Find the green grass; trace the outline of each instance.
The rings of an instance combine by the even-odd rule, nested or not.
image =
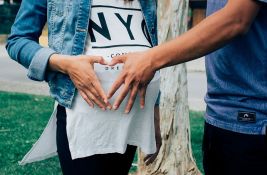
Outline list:
[[[203,173],[202,156],[202,140],[204,129],[203,131],[204,117],[203,119],[204,114],[203,112],[199,112],[191,111],[190,113],[190,117],[191,135],[191,141],[193,153],[193,155],[196,161],[196,163],[201,172]]]
[[[49,97],[12,93],[0,92],[0,175],[22,175],[52,175],[61,174],[59,163],[57,157],[39,162],[19,167],[18,162],[32,146],[41,134],[50,116],[53,109],[53,100]],[[202,158],[201,151],[203,123],[203,113],[199,112],[191,112],[190,114],[192,133],[192,147],[197,164],[202,171]],[[133,167],[131,171],[135,171],[137,167]]]

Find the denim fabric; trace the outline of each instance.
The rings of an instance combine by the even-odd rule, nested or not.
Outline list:
[[[224,47],[210,54],[206,58],[206,65],[208,84],[208,92],[205,99],[207,104],[206,121],[210,124],[217,127],[236,132],[248,134],[265,134],[265,128],[267,124],[267,42],[267,0],[261,0],[261,9],[253,22],[249,30],[245,35],[239,36],[234,39]],[[224,7],[228,0],[208,0],[207,14],[209,15]],[[251,114],[254,116],[252,117],[245,118]]]
[[[91,6],[91,0],[27,0],[23,0],[15,21],[14,25],[12,26],[11,33],[8,39],[6,47],[11,58],[21,64],[28,69],[28,77],[33,80],[40,81],[46,80],[50,87],[50,95],[54,98],[63,106],[69,108],[71,107],[75,91],[75,86],[67,75],[51,71],[47,69],[47,64],[49,59],[52,54],[56,53],[68,55],[80,55],[84,53],[85,44],[87,37]],[[148,30],[153,46],[158,45],[157,36],[156,0],[140,0],[140,2]],[[37,43],[46,22],[48,25],[48,37],[49,47],[47,48],[42,47]]]

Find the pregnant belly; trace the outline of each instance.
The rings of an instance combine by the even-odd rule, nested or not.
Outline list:
[[[146,104],[145,108],[153,107],[157,99],[158,93],[159,93],[160,83],[160,77],[158,71],[148,86],[146,96]],[[91,108],[86,102],[80,95],[77,91],[74,100],[73,105],[71,111],[74,112],[90,113],[92,112],[100,114],[101,113],[106,113],[96,106],[94,107],[96,108]],[[118,75],[119,74],[108,74],[100,73],[98,72],[97,74],[103,89],[104,89],[105,93],[108,93],[112,85],[116,79]],[[125,98],[120,107],[117,111],[110,111],[110,112],[120,114],[124,113],[124,110],[126,106],[129,93],[128,96]],[[135,113],[137,111],[135,110],[140,110],[139,103],[139,96],[137,96],[135,103],[132,109],[131,113]],[[119,94],[120,93],[122,88],[123,88],[123,84],[122,87],[119,89],[117,91],[109,101],[112,105]]]
[[[101,84],[106,94],[108,93],[112,85],[118,77],[121,72],[123,68],[123,64],[118,64],[112,67],[104,65],[98,64],[94,64],[94,69]],[[144,51],[148,49],[147,47],[124,47],[123,48],[119,48],[95,49],[89,49],[86,53],[86,55],[93,55],[102,56],[108,63],[116,56],[125,54],[131,52],[140,51]],[[158,72],[157,72],[149,85],[147,89],[146,98],[146,107],[150,106],[154,107],[159,91],[160,77]],[[102,114],[102,110],[96,106],[92,109],[78,93],[77,93],[74,99],[73,106],[71,110],[74,112],[84,112],[88,113],[93,112],[98,114]],[[117,111],[110,111],[110,113],[123,113],[127,102],[128,97],[126,97],[122,103]],[[137,109],[140,110],[139,103],[139,97],[137,97],[134,105],[132,109],[131,113],[135,113]],[[110,100],[110,103],[113,104],[113,103],[123,87],[123,85],[113,96]]]

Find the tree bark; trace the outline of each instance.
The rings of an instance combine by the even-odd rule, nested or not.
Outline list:
[[[143,161],[144,156],[139,150],[139,164],[138,173],[141,175],[195,175],[200,173],[192,156],[190,137],[189,111],[188,104],[187,75],[185,64],[182,64],[161,70],[161,101],[160,105],[161,123],[161,131],[163,142],[160,152],[156,160],[152,165],[146,166]],[[159,39],[160,43],[170,40],[183,33],[187,30],[188,18],[188,0],[160,0],[158,3],[158,15]]]

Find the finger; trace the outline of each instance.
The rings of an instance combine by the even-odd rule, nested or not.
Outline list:
[[[110,102],[109,102],[106,104],[108,109],[111,110],[112,108],[112,104],[111,106]]]
[[[99,94],[96,90],[92,83],[90,81],[86,86],[85,88],[91,92],[95,97],[100,98],[101,98]]]
[[[99,81],[96,75],[95,75],[94,79],[95,79],[92,83],[93,86],[97,93],[98,95],[99,93],[99,95],[106,104],[108,103],[108,99]]]
[[[87,89],[100,101],[101,101],[101,105],[102,104],[110,110],[112,109],[112,107],[108,100],[107,99],[106,95],[104,94],[105,97],[102,96],[104,95],[100,95],[97,91],[93,85],[92,84],[90,88]]]
[[[122,56],[117,56],[112,59],[112,61],[107,65],[111,66],[114,66],[119,63],[124,63],[126,59],[126,56],[124,55],[120,55]]]
[[[98,63],[103,65],[107,65],[108,63],[103,57],[99,56],[92,56],[94,57],[90,57],[93,64],[94,63]]]
[[[90,107],[94,108],[94,105],[91,101],[83,91],[79,90],[79,93],[82,97],[88,104]]]
[[[124,88],[123,89],[119,95],[116,99],[114,103],[113,108],[115,110],[117,110],[124,99],[127,95],[130,89],[130,85],[129,84],[125,84]]]
[[[114,94],[121,86],[124,82],[125,81],[124,78],[124,74],[123,76],[122,72],[112,85],[110,90],[109,90],[107,98],[110,99]]]
[[[98,106],[103,110],[106,110],[106,107],[104,103],[90,92],[88,89],[86,92],[85,92],[88,97],[92,102]]]
[[[144,109],[145,103],[145,99],[147,86],[143,86],[140,90],[140,105],[141,109]]]
[[[101,101],[102,104],[105,104],[106,107],[107,105],[109,109],[111,109],[111,105],[108,103],[106,103],[102,96],[99,94],[95,88],[92,83],[89,83],[86,88],[87,88],[87,90],[91,92],[94,96],[96,98]],[[107,97],[105,95],[104,93],[104,95],[106,98],[107,100]],[[100,87],[101,89],[101,86]]]
[[[130,94],[128,102],[126,107],[125,112],[126,113],[128,114],[131,110],[136,98],[138,90],[138,84],[135,84],[132,89]]]

